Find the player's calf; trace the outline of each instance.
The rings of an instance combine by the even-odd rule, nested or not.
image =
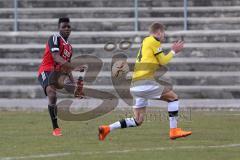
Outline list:
[[[61,132],[61,130],[58,125],[57,114],[57,107],[56,103],[57,99],[56,95],[56,91],[54,87],[50,85],[46,87],[46,91],[48,98],[49,103],[48,108],[49,113],[51,120],[53,129],[53,133],[51,133],[55,136],[59,136],[62,135]]]
[[[177,95],[172,91],[171,91],[166,94],[163,95],[162,99],[163,99],[168,102],[168,106],[169,122],[170,128],[169,135],[170,139],[174,139],[188,136],[192,134],[192,132],[190,131],[184,131],[180,128],[177,127],[178,116],[179,106],[179,102],[177,98]]]

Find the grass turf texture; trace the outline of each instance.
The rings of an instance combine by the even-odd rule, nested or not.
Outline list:
[[[170,140],[168,137],[169,126],[168,122],[164,116],[159,118],[159,114],[153,114],[158,112],[151,111],[148,115],[146,121],[140,128],[133,128],[114,131],[110,134],[104,142],[97,141],[97,127],[101,124],[108,124],[126,116],[125,111],[115,111],[104,116],[87,122],[74,122],[60,121],[60,125],[63,130],[63,137],[55,137],[51,136],[51,129],[50,120],[47,112],[0,112],[0,160],[6,160],[6,157],[12,157],[12,159],[23,159],[72,160],[79,159],[86,160],[90,159],[105,160],[115,159],[130,160],[136,159],[138,160],[153,159],[170,160],[174,159],[183,160],[223,160],[227,159],[232,160],[240,160],[240,112],[217,111],[203,112],[192,111],[191,116],[187,111],[179,123],[182,128],[192,130],[194,134],[189,137],[175,140]],[[54,158],[47,155],[53,154]],[[54,155],[59,153],[64,155]],[[38,157],[41,155],[48,157]]]

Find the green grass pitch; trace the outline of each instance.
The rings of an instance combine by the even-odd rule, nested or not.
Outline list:
[[[141,127],[117,130],[111,133],[103,143],[97,140],[97,127],[101,124],[108,124],[126,116],[130,112],[120,111],[115,111],[102,117],[86,122],[75,122],[59,121],[63,131],[63,137],[55,137],[51,136],[51,129],[50,120],[47,112],[6,112],[2,111],[0,114],[0,160],[36,159],[53,160],[119,160],[182,160],[240,160],[240,112],[220,111],[197,111],[185,112],[179,122],[179,126],[183,128],[192,130],[193,134],[189,137],[175,140],[169,140],[168,135],[169,127],[168,122],[164,116],[152,111],[147,115],[145,123]]]

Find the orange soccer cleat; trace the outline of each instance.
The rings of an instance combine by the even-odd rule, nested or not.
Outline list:
[[[106,136],[110,133],[110,127],[108,126],[106,126],[102,125],[104,126],[99,126],[98,130],[99,132],[98,137],[99,135],[99,140],[102,141],[104,140]]]
[[[57,128],[53,130],[52,135],[55,136],[62,136],[61,129],[59,128]]]
[[[174,140],[174,139],[188,136],[192,134],[192,132],[190,131],[184,131],[180,128],[171,128],[169,134],[170,139]]]

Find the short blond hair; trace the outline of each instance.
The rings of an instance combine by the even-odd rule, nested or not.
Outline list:
[[[149,28],[149,32],[152,33],[156,33],[158,30],[163,31],[165,30],[165,26],[162,24],[158,22],[155,22],[151,24]]]

